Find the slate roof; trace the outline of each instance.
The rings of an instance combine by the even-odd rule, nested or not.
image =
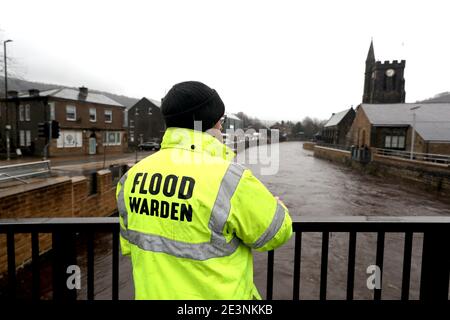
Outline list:
[[[415,129],[425,141],[450,141],[450,103],[400,103],[396,104],[361,104],[361,106],[372,125],[377,126],[413,126],[413,114],[415,111],[416,119]],[[415,107],[421,107],[415,110],[410,109]]]
[[[70,100],[78,101],[82,101],[101,104],[113,106],[124,107],[123,105],[112,99],[102,94],[96,93],[88,92],[87,96],[84,98],[79,95],[79,90],[74,89],[70,88],[55,88],[57,89],[52,89],[39,92],[39,96],[46,96]],[[26,93],[19,94],[19,98],[26,98],[31,97],[27,91]]]
[[[351,109],[352,108],[333,114],[332,116],[324,126],[325,127],[329,127],[338,125]]]

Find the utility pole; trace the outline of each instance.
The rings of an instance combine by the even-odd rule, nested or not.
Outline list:
[[[410,160],[413,160],[414,156],[414,152],[415,136],[416,116],[415,110],[419,109],[422,106],[416,106],[409,109],[413,111],[413,121],[411,137],[411,143],[410,156]]]
[[[5,128],[6,134],[6,140],[7,156],[7,160],[10,160],[10,134],[11,126],[9,123],[9,118],[8,101],[7,103],[8,95],[7,74],[7,56],[6,45],[8,42],[12,42],[12,40],[6,40],[3,42],[4,48],[4,68],[5,96],[5,104],[6,110],[5,108],[6,116],[6,124]]]

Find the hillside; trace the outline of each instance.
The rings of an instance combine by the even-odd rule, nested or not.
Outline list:
[[[442,93],[436,94],[434,97],[426,99],[421,101],[417,101],[416,103],[450,103],[450,92],[444,92]]]
[[[37,89],[41,91],[55,88],[68,87],[66,86],[36,82],[30,81],[13,78],[8,78],[8,90],[25,91],[31,89]],[[100,91],[89,88],[90,91],[103,94],[125,106],[128,108],[134,105],[134,104],[141,99],[111,93],[107,92]],[[0,77],[0,91],[2,98],[4,93],[4,77]],[[154,102],[156,100],[148,98]]]

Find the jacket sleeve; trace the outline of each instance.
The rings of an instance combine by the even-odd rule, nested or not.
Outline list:
[[[252,174],[250,170],[246,169],[241,178],[231,199],[231,208],[227,222],[228,232],[233,233],[239,238],[248,246],[259,251],[267,251],[275,249],[279,247],[288,241],[292,235],[292,221],[287,208],[271,194],[269,190]]]
[[[125,255],[130,255],[131,251],[130,248],[130,244],[127,239],[122,235],[126,233],[127,229],[125,224],[124,217],[127,213],[126,205],[124,201],[124,195],[123,197],[124,190],[124,186],[126,179],[124,175],[118,183],[116,189],[116,195],[117,205],[119,213],[120,233],[120,242],[122,255],[127,256]],[[119,195],[122,193],[122,196]]]

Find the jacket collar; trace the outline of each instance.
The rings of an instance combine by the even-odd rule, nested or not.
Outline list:
[[[187,150],[193,152],[197,152],[206,153],[214,157],[219,157],[229,161],[235,157],[235,153],[227,146],[208,133],[190,129],[173,127],[167,128],[162,140],[161,149],[177,148]]]

